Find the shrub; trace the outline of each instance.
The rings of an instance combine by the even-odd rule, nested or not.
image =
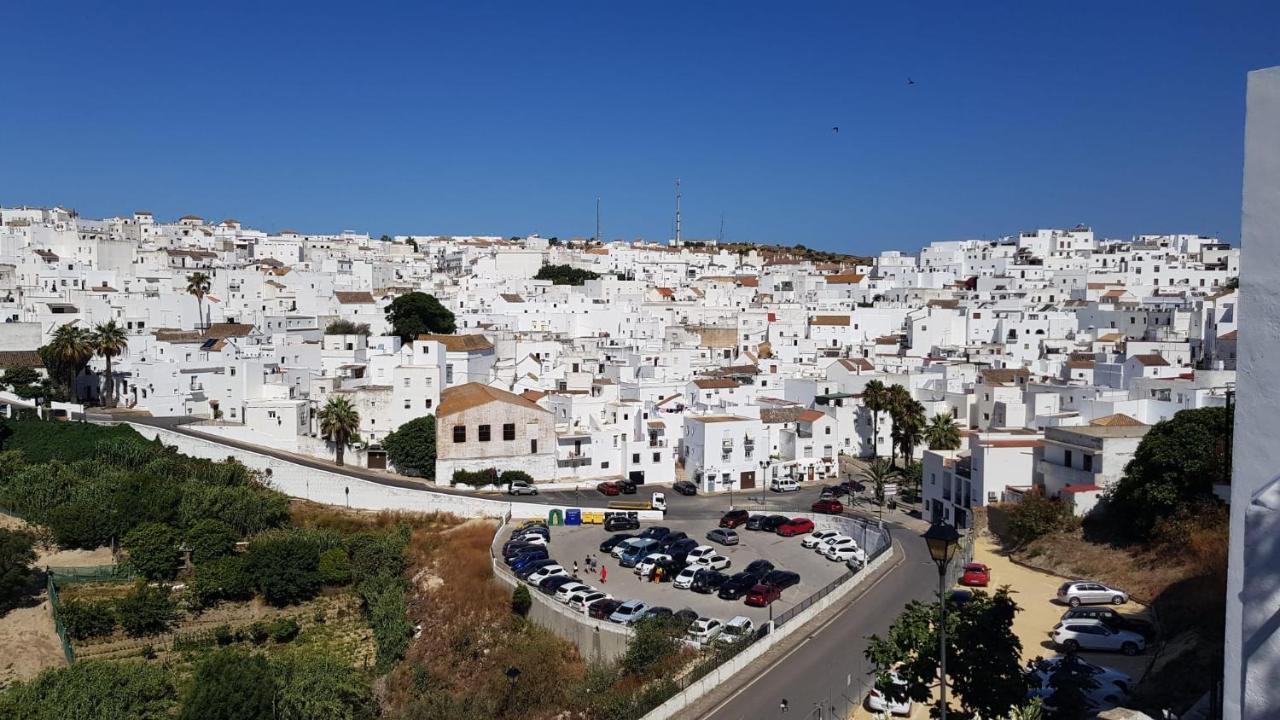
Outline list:
[[[58,617],[62,622],[67,633],[72,639],[81,640],[112,634],[117,624],[115,610],[111,602],[102,602],[67,600],[58,608]]]
[[[523,584],[519,584],[514,590],[512,595],[511,604],[512,611],[519,616],[526,616],[531,607],[532,601],[530,593],[527,587]]]
[[[166,589],[138,584],[130,594],[118,600],[116,604],[116,613],[122,626],[129,635],[135,637],[159,634],[168,630],[178,617],[177,609]]]
[[[678,636],[671,623],[655,617],[641,620],[635,627],[635,632],[622,659],[622,667],[628,674],[643,676],[676,654],[679,650]]]
[[[263,622],[255,622],[248,628],[248,638],[255,644],[264,644],[270,635],[268,628]]]
[[[251,598],[254,592],[254,583],[246,568],[246,558],[235,556],[230,556],[207,562],[197,568],[195,576],[190,585],[192,595],[197,605],[203,607],[208,607],[224,600],[245,600]]]
[[[517,470],[508,470],[501,473],[499,481],[499,484],[507,486],[515,482],[525,482],[531,484],[534,482],[532,476],[523,471]]]
[[[1048,498],[1037,492],[1024,494],[1022,501],[1009,507],[1007,531],[1011,549],[1020,549],[1037,539],[1053,532],[1070,528],[1075,521],[1068,506],[1057,500]]]
[[[455,470],[453,474],[451,482],[455,485],[465,485],[473,487],[480,487],[499,484],[499,477],[497,471],[492,468],[477,471]]]
[[[436,419],[432,414],[406,422],[386,437],[382,444],[387,452],[388,458],[399,472],[418,475],[430,480],[434,479],[437,453],[436,442]]]
[[[0,529],[0,612],[9,607],[20,598],[30,583],[33,573],[32,564],[36,558],[34,547],[34,536],[26,532]]]
[[[378,715],[378,707],[369,685],[349,663],[338,657],[309,653],[291,655],[276,666],[281,687],[276,700],[276,719],[281,720],[315,720],[319,719],[370,720]]]
[[[235,634],[229,626],[224,624],[217,627],[213,630],[215,639],[218,645],[225,646],[230,644],[235,641]]]
[[[282,644],[292,641],[298,635],[300,628],[298,624],[295,620],[288,618],[281,618],[272,622],[268,629],[271,639],[277,643]]]
[[[341,585],[350,582],[352,575],[352,569],[351,562],[346,550],[340,547],[335,547],[325,551],[320,555],[318,566],[318,574],[320,582],[327,585]]]
[[[380,672],[386,672],[403,656],[413,632],[413,627],[409,620],[405,601],[403,580],[399,577],[381,576],[362,583],[360,590],[377,647],[377,667]]]
[[[170,580],[176,576],[179,558],[179,540],[177,531],[168,525],[157,523],[143,523],[128,533],[123,540],[123,547],[129,552],[129,562],[141,575],[149,580]]]
[[[352,579],[357,583],[381,576],[398,577],[404,573],[404,550],[408,538],[403,531],[392,533],[362,532],[351,535],[346,539],[345,544],[350,558]]]
[[[280,532],[262,536],[250,543],[246,559],[247,571],[253,579],[254,586],[270,604],[280,606],[299,602],[314,595],[319,585],[318,567],[320,551],[313,539],[298,532]]]
[[[200,564],[229,555],[233,552],[239,536],[234,527],[220,520],[214,519],[205,519],[197,522],[186,533],[186,543],[191,549],[193,563]]]
[[[0,694],[0,717],[16,720],[49,720],[77,718],[128,718],[132,720],[168,720],[176,695],[170,668],[144,663],[97,661],[78,662],[69,667],[44,671],[33,680],[12,686]]]
[[[184,700],[182,710],[178,716],[180,720],[269,720],[274,717],[273,701],[277,688],[276,676],[265,657],[239,649],[227,648],[209,653],[196,664],[189,693]]]

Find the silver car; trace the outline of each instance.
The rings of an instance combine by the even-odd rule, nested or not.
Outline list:
[[[1057,596],[1058,600],[1073,607],[1077,607],[1083,604],[1111,604],[1120,605],[1128,602],[1129,597],[1127,593],[1098,583],[1085,581],[1064,582],[1059,588]]]

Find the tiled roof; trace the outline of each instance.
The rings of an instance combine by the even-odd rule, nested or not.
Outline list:
[[[1133,355],[1132,359],[1136,360],[1141,365],[1149,367],[1164,367],[1170,365],[1164,358],[1157,354]]]
[[[493,344],[488,338],[480,334],[445,335],[439,334],[420,334],[416,339],[426,341],[434,341],[444,345],[448,352],[469,352],[493,349]]]
[[[861,371],[865,372],[874,371],[874,367],[866,358],[856,358],[852,359],[842,359],[838,361],[841,366],[850,371]]]
[[[469,383],[447,389],[442,392],[438,413],[441,417],[457,413],[492,402],[501,402],[544,412],[549,412],[528,398],[480,383]]]
[[[43,367],[43,361],[38,351],[32,350],[27,351],[0,351],[0,369],[33,368],[39,368]]]
[[[374,304],[375,300],[369,291],[335,291],[334,295],[340,304]]]
[[[810,409],[806,409],[799,413],[798,420],[802,422],[811,423],[826,417],[826,415],[820,411]]]
[[[1093,426],[1104,427],[1134,427],[1145,426],[1145,424],[1134,418],[1128,415],[1120,413],[1114,414],[1094,419],[1089,424]]]
[[[856,273],[842,273],[838,274],[827,275],[823,278],[827,284],[831,285],[840,284],[858,284],[863,280],[864,276]]]
[[[730,389],[739,387],[740,383],[734,380],[728,379],[709,378],[705,379],[697,379],[692,382],[700,389]]]
[[[809,322],[810,326],[843,326],[848,327],[851,323],[851,318],[847,315],[818,315],[811,318]]]

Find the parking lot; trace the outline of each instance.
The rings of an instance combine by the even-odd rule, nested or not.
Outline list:
[[[550,555],[570,570],[574,562],[578,563],[580,581],[600,588],[619,600],[637,599],[654,606],[664,606],[676,611],[689,607],[702,616],[727,620],[737,615],[749,617],[758,625],[769,620],[771,608],[774,615],[781,614],[842,575],[847,569],[844,563],[829,561],[800,544],[802,536],[789,537],[738,528],[739,545],[725,546],[705,540],[706,533],[717,526],[716,519],[682,520],[670,519],[661,522],[641,523],[640,532],[653,524],[684,532],[700,544],[710,545],[732,562],[723,572],[730,575],[743,569],[754,560],[763,559],[772,562],[776,568],[796,572],[800,577],[799,584],[785,589],[771,607],[749,607],[740,599],[736,601],[722,600],[714,594],[703,594],[674,587],[671,582],[655,583],[640,579],[631,568],[621,567],[617,559],[599,551],[599,544],[614,535],[597,525],[555,527],[551,529]],[[587,558],[593,556],[606,569],[603,584],[599,575],[586,572]],[[504,541],[510,536],[507,529]]]

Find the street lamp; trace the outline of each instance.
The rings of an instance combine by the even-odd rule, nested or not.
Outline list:
[[[946,612],[945,579],[947,570],[959,546],[960,533],[951,525],[935,523],[922,536],[926,543],[931,557],[938,569],[940,614],[939,631],[940,720],[946,720],[947,712],[946,687]]]

